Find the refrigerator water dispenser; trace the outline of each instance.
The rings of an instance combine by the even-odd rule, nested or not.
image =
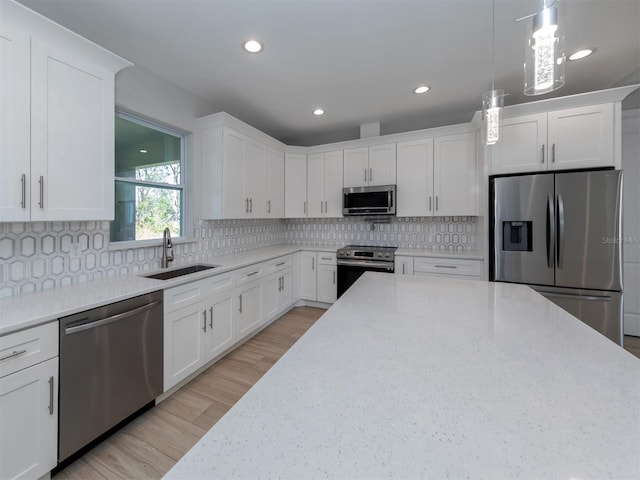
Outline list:
[[[503,221],[503,251],[532,251],[532,221]]]

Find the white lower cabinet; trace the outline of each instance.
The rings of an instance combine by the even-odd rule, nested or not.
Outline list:
[[[409,256],[395,256],[394,273],[402,275],[414,275],[414,258]]]
[[[333,265],[319,264],[317,272],[317,301],[327,303],[334,303],[337,299],[337,266]]]
[[[237,309],[237,319],[236,323],[238,335],[241,338],[251,333],[262,324],[263,315],[262,308],[262,292],[263,286],[260,282],[255,282],[238,291],[236,295]]]
[[[58,411],[58,332],[57,321],[13,334],[0,338],[0,371],[2,375],[0,379],[0,479],[37,479],[51,471],[57,463]]]
[[[317,296],[316,290],[317,288],[317,275],[316,252],[304,251],[300,255],[300,297],[305,300],[317,301]]]
[[[334,303],[337,298],[337,277],[336,252],[321,252],[303,251],[301,254],[301,263],[300,296],[303,300],[316,301],[326,303]]]
[[[436,258],[416,257],[414,260],[414,274],[419,276],[424,275],[457,278],[481,279],[482,275],[482,260],[470,259],[460,259]]]
[[[271,275],[265,280],[262,298],[264,317],[265,322],[273,318],[292,303],[293,297],[292,269],[290,268]]]
[[[206,342],[206,355],[205,362],[213,359],[233,344],[235,338],[233,330],[233,312],[234,308],[233,301],[233,297],[229,294],[225,294],[214,298],[209,301]]]

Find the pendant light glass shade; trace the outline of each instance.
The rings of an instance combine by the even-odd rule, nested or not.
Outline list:
[[[486,145],[492,145],[497,143],[501,139],[502,122],[504,99],[504,90],[492,90],[484,93],[482,98],[483,114],[482,133],[483,143]]]
[[[556,2],[555,6],[547,7],[533,16],[532,28],[529,32],[525,56],[524,74],[525,80],[524,94],[529,96],[547,93],[562,87],[565,82],[565,65],[564,40],[559,23],[559,9]]]

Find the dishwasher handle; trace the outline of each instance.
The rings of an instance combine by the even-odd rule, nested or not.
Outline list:
[[[115,322],[155,307],[161,303],[161,301],[155,301],[134,309],[102,319],[96,321],[85,323],[75,326],[65,328],[64,333],[68,335],[95,328]]]

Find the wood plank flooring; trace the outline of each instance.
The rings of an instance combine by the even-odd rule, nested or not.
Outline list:
[[[640,337],[635,336],[625,335],[623,341],[624,348],[631,353],[640,359]]]
[[[97,479],[159,479],[187,452],[316,321],[326,310],[301,306],[290,311],[254,337],[219,361],[159,405],[148,411],[98,445],[52,478],[57,480],[68,479],[92,480]]]

